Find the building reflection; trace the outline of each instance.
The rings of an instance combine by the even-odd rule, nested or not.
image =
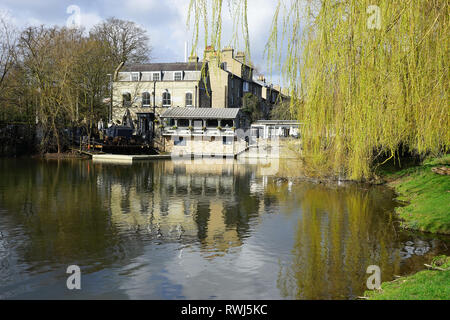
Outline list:
[[[111,175],[110,167],[106,167],[108,171],[103,178],[103,188],[110,190],[109,201],[112,222],[120,229],[125,231],[134,230],[148,234],[153,238],[162,241],[180,241],[189,242],[198,241],[203,249],[213,256],[225,254],[228,249],[242,245],[242,238],[248,233],[250,219],[258,213],[259,199],[250,194],[248,175],[254,174],[250,168],[225,159],[210,160],[180,161],[171,161],[146,163],[130,166],[117,166],[117,173],[120,177]],[[97,170],[102,170],[102,164],[96,164]],[[128,172],[124,176],[123,171]]]

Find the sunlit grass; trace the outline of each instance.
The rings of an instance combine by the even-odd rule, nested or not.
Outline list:
[[[398,199],[407,203],[406,206],[395,209],[403,221],[403,225],[407,228],[436,233],[450,234],[450,176],[436,174],[431,170],[433,167],[445,165],[450,162],[450,155],[440,158],[433,158],[424,162],[422,166],[413,167],[389,174],[389,177],[394,179],[390,184],[396,191],[399,195]]]
[[[396,279],[395,281],[383,283],[380,291],[366,291],[366,296],[373,300],[449,300],[450,298],[450,271],[424,270],[413,275]],[[450,266],[450,257],[441,256],[434,259],[432,265],[445,269]]]
[[[394,282],[387,282],[382,285],[382,292],[370,292],[366,294],[371,298],[369,299],[378,300],[446,300],[450,299],[450,286],[448,285],[450,282],[450,271],[434,271],[426,270],[407,277],[401,278]]]

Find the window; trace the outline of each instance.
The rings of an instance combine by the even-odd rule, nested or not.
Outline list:
[[[143,92],[142,95],[142,105],[145,106],[150,106],[150,93],[148,92]]]
[[[190,125],[189,119],[178,119],[178,127],[189,127]]]
[[[127,107],[131,105],[131,94],[129,93],[123,93],[122,96],[122,105],[125,107]]]
[[[174,75],[174,80],[177,81],[181,81],[182,79],[182,72],[175,72]]]
[[[248,92],[249,90],[249,83],[248,82],[244,82],[243,85],[243,90],[244,92]]]
[[[174,140],[174,145],[179,146],[186,146],[186,139],[185,141],[184,137],[175,137]]]
[[[134,72],[132,73],[131,74],[131,81],[139,81],[139,73]]]
[[[191,122],[193,123],[193,127],[196,128],[202,128],[203,126],[203,120],[201,119],[195,119]]]
[[[218,120],[216,119],[210,119],[206,120],[206,127],[211,128],[216,128],[218,125]]]
[[[227,62],[223,62],[222,64],[222,68],[223,70],[227,70]]]
[[[228,137],[224,136],[223,139],[223,145],[231,145],[233,140],[233,137]]]
[[[227,128],[225,127],[229,127],[229,128],[233,127],[233,120],[229,119],[224,119],[221,121],[222,127]]]
[[[187,94],[186,92],[185,99],[186,107],[192,107],[192,93],[188,92]]]
[[[153,72],[153,76],[152,74],[153,81],[160,81],[160,73],[156,72],[154,74]]]
[[[170,106],[171,104],[171,96],[169,92],[165,92],[162,94],[163,106]]]

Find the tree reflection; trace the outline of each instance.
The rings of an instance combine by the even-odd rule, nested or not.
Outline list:
[[[14,226],[19,225],[29,240],[19,245],[25,261],[53,261],[59,263],[74,263],[81,257],[89,257],[93,259],[114,259],[115,253],[119,245],[115,227],[110,223],[108,207],[104,205],[104,196],[108,191],[98,186],[100,182],[98,173],[89,161],[25,161],[16,162],[8,161],[1,161],[1,181],[0,204],[3,208],[7,208],[8,218]]]
[[[278,278],[278,286],[282,295],[287,298],[302,299],[340,299],[354,297],[361,294],[364,290],[367,277],[366,268],[372,264],[380,266],[382,273],[382,279],[390,279],[394,273],[398,272],[400,264],[398,249],[394,247],[396,234],[392,218],[392,206],[391,195],[382,192],[374,188],[367,190],[359,186],[350,186],[339,188],[332,188],[319,185],[306,185],[297,189],[297,204],[301,207],[302,211],[296,228],[295,243],[292,253],[293,259],[288,265],[280,265],[280,272]]]

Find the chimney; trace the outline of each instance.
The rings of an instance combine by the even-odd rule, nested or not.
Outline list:
[[[264,75],[260,74],[262,75],[259,75],[257,79],[259,79],[257,80],[265,83],[266,80]]]
[[[234,56],[234,49],[231,47],[226,47],[222,49],[222,53],[225,59],[232,59]]]
[[[211,56],[214,54],[214,48],[210,45],[206,47],[204,53],[204,59],[205,61],[209,61]]]
[[[235,58],[240,61],[243,62],[245,61],[245,53],[241,51],[239,51],[236,53],[236,57]]]

